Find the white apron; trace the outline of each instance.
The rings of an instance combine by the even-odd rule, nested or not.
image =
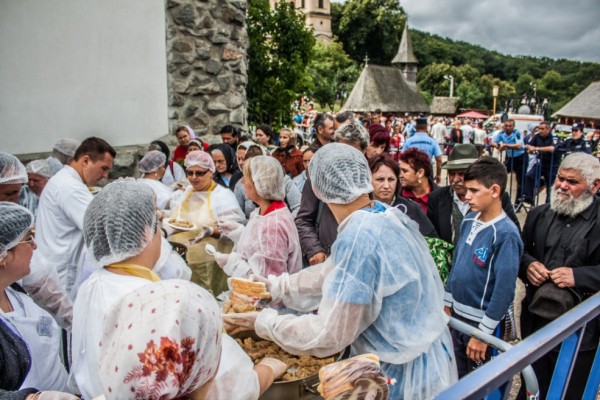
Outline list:
[[[67,385],[68,375],[61,361],[60,352],[61,330],[50,314],[39,307],[26,295],[18,292],[9,287],[6,291],[13,306],[14,312],[0,314],[0,316],[15,333],[22,338],[27,345],[31,358],[31,368],[21,388],[35,388],[42,391],[51,390],[64,392],[68,390]]]

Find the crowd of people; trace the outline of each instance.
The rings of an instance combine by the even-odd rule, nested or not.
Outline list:
[[[447,327],[450,316],[503,339],[512,311],[517,278],[527,287],[520,324],[524,335],[529,335],[600,290],[600,199],[600,163],[574,125],[572,140],[557,141],[546,121],[532,127],[527,136],[517,130],[510,118],[491,136],[478,123],[429,120],[424,116],[400,118],[375,112],[361,116],[346,112],[294,118],[297,126],[277,132],[267,125],[258,127],[253,140],[231,125],[220,129],[221,143],[211,144],[198,138],[192,128],[183,124],[173,132],[179,144],[173,151],[164,141],[153,141],[138,164],[139,176],[118,179],[101,188],[96,185],[107,178],[118,152],[102,138],[59,140],[50,157],[24,165],[14,156],[0,151],[0,399],[132,398],[257,399],[289,368],[281,360],[266,358],[255,365],[229,334],[250,331],[293,354],[323,357],[349,350],[351,357],[373,353],[393,385],[385,389],[391,399],[431,398],[492,357],[492,350],[484,343]],[[270,294],[270,302],[257,311],[221,316],[220,304],[227,296],[230,276],[264,283]],[[580,399],[600,337],[600,325],[596,319],[587,325],[568,395]],[[548,193],[547,203],[529,212],[522,232],[509,191],[513,171],[517,178],[518,201],[532,201],[543,183]],[[545,397],[557,356],[553,351],[533,365]],[[310,121],[310,134],[301,130]]]

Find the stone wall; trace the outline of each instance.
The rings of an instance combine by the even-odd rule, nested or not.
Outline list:
[[[247,4],[245,0],[166,0],[167,58],[169,105],[169,124],[172,132],[177,125],[185,124],[190,125],[200,136],[216,134],[223,125],[230,124],[243,128],[247,121],[247,104],[245,87],[247,82],[247,61],[246,52],[248,41],[245,19]]]

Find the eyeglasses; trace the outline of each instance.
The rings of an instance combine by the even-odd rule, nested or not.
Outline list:
[[[33,230],[31,230],[29,234],[29,238],[25,240],[20,241],[16,244],[29,244],[31,245],[35,244],[35,231]]]
[[[199,171],[193,171],[187,170],[186,172],[186,176],[191,177],[202,177],[206,175],[211,170]]]

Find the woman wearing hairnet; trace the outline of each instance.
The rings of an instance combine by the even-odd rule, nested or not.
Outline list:
[[[178,198],[173,198],[171,204],[171,219],[184,220],[193,223],[196,228],[190,231],[177,232],[172,235],[171,240],[188,246],[186,257],[189,265],[192,270],[192,281],[203,286],[209,290],[216,296],[227,289],[227,276],[217,264],[212,256],[208,255],[205,251],[205,245],[212,244],[220,253],[229,253],[234,245],[230,240],[222,236],[216,222],[225,223],[244,224],[246,220],[240,208],[232,191],[216,183],[212,178],[216,169],[212,158],[208,153],[201,151],[192,151],[186,157],[185,162],[186,172],[190,185]]]
[[[322,357],[341,351],[350,344],[352,355],[374,353],[380,358],[382,367],[388,376],[397,380],[397,384],[390,387],[390,399],[417,399],[430,398],[457,380],[451,340],[447,327],[448,317],[443,314],[443,287],[427,246],[416,225],[403,212],[369,199],[369,193],[373,190],[367,161],[361,153],[347,145],[334,143],[322,148],[311,160],[309,170],[315,195],[327,204],[339,223],[338,234],[330,256],[323,264],[313,266],[293,275],[284,274],[279,277],[268,277],[268,288],[274,301],[283,301],[286,306],[302,311],[319,311],[300,316],[280,315],[273,308],[246,314],[230,314],[223,316],[227,328],[233,332],[253,328],[259,336],[275,342],[288,352],[295,354],[307,354]]]
[[[257,156],[247,160],[244,165],[243,185],[248,198],[259,206],[251,215],[246,228],[239,224],[221,224],[220,228],[237,243],[232,254],[214,253],[217,262],[229,276],[242,277],[246,278],[253,274],[264,276],[273,275],[277,276],[285,272],[294,273],[299,271],[302,267],[301,250],[297,231],[292,214],[284,202],[285,195],[284,172],[280,164],[275,158],[267,156]]]
[[[60,359],[60,344],[61,336],[60,329],[51,316],[34,303],[17,282],[29,273],[32,254],[36,246],[33,235],[33,215],[25,208],[14,203],[0,202],[0,398],[4,398],[2,394],[3,390],[12,391],[23,389],[10,398],[25,398],[29,394],[34,394],[41,390],[51,390],[66,391],[68,374]],[[54,398],[71,399],[76,397],[66,394],[53,393]]]
[[[285,363],[272,358],[265,358],[255,366],[250,358],[230,336],[223,334],[219,308],[213,296],[204,289],[192,283],[178,280],[171,280],[143,286],[124,296],[108,313],[104,321],[100,343],[102,348],[98,372],[106,399],[150,399],[254,400],[288,369]]]
[[[100,350],[98,344],[101,338],[103,321],[108,311],[121,297],[139,287],[161,279],[153,270],[159,258],[161,251],[161,232],[159,228],[153,190],[142,183],[131,180],[119,180],[108,185],[91,201],[84,215],[84,238],[88,251],[86,260],[100,267],[79,287],[73,310],[72,363],[71,373],[83,398],[90,399],[103,393],[98,374],[98,363]]]
[[[138,168],[143,175],[140,179],[141,182],[149,186],[155,192],[157,207],[161,210],[169,209],[169,204],[173,191],[161,181],[166,169],[165,165],[166,157],[161,151],[153,150],[145,154],[138,164]]]

